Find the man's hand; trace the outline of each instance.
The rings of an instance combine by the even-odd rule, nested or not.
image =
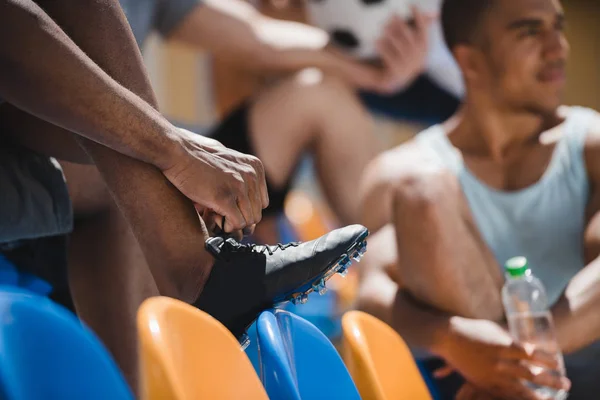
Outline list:
[[[437,17],[432,15],[427,15],[421,12],[417,7],[413,7],[414,25],[397,16],[392,17],[385,28],[382,37],[378,40],[377,48],[383,63],[383,68],[378,87],[378,92],[389,93],[394,93],[406,87],[425,70],[427,60],[429,40],[429,28],[431,24]]]
[[[466,382],[459,390],[455,398],[457,400],[498,400],[498,398],[492,396],[480,390],[471,384]]]
[[[211,210],[215,213],[224,217],[224,225],[222,229],[226,232],[231,232],[253,226],[262,219],[262,210],[267,207],[269,202],[263,165],[259,159],[227,148],[217,141],[185,130],[180,129],[181,152],[178,157],[169,168],[163,170],[164,175],[178,190],[195,203],[197,207]]]
[[[449,366],[461,373],[469,383],[481,391],[491,395],[495,398],[517,400],[533,400],[538,399],[533,391],[525,385],[525,381],[539,385],[559,389],[569,390],[570,382],[555,372],[559,367],[558,360],[552,355],[537,350],[529,351],[519,344],[515,343],[507,331],[497,324],[486,320],[477,320],[454,317],[451,321],[451,332],[441,351]],[[438,377],[443,373],[437,372]]]

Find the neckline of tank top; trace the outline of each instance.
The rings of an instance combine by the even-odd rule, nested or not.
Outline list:
[[[551,159],[546,169],[537,181],[527,186],[520,189],[507,191],[495,188],[482,180],[468,168],[461,153],[450,141],[441,125],[438,126],[438,136],[440,136],[444,146],[449,150],[455,159],[457,169],[455,173],[462,174],[467,179],[476,184],[488,192],[500,198],[513,199],[524,196],[539,189],[557,173],[560,163],[568,150],[567,144],[569,133],[572,129],[576,107],[570,107],[570,111],[562,124],[565,133],[559,138],[552,153]]]

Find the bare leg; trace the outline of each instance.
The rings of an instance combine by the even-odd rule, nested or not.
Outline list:
[[[356,191],[357,183],[368,162],[377,154],[378,146],[374,136],[371,118],[355,96],[354,92],[337,79],[327,77],[316,83],[307,83],[302,79],[306,77],[306,71],[262,93],[252,107],[250,118],[250,126],[254,147],[263,163],[270,182],[275,185],[283,185],[289,178],[301,154],[306,151],[312,151],[315,157],[318,174],[323,188],[333,210],[343,224],[354,223],[358,221],[358,198]]]
[[[365,255],[360,265],[359,272],[359,285],[356,304],[356,308],[375,316],[391,325],[392,319],[392,307],[398,288],[400,282],[395,281],[390,277],[395,273],[397,276],[397,254],[395,234],[393,226],[389,224],[369,237],[369,250]]]
[[[94,166],[79,165],[62,162],[76,218],[73,232],[70,237],[69,256],[69,277],[71,291],[79,317],[89,325],[105,343],[127,376],[128,381],[135,385],[137,379],[135,375],[137,355],[135,317],[136,311],[146,298],[159,294],[142,252],[128,224],[115,204],[97,170]]]
[[[202,247],[207,233],[192,204],[170,184],[158,169],[86,140],[80,141],[101,172],[121,210],[131,225],[142,247],[156,283],[162,293],[192,302],[197,298],[215,261]],[[139,96],[151,106],[156,107],[156,102],[142,64],[140,55],[123,13],[115,0],[100,0],[70,3],[38,0],[39,3],[87,55],[116,80]],[[80,262],[72,282],[82,287],[73,289],[78,307],[83,310],[89,323],[96,328],[100,327],[102,338],[115,353],[132,385],[136,391],[136,359],[131,357],[136,347],[135,329],[124,333],[125,328],[135,327],[136,308],[132,308],[145,296],[146,284],[134,287],[132,282],[123,283],[119,280],[147,274],[141,270],[127,271],[132,265],[115,264],[104,269],[89,258]],[[124,240],[129,238],[112,206],[103,224],[104,232],[118,233]],[[128,244],[114,244],[114,253],[102,256],[105,262],[119,261],[126,262],[138,260],[134,253],[120,253]],[[97,242],[100,247],[89,250],[88,254],[102,254],[104,244]],[[112,299],[106,298],[121,290],[140,290],[135,293],[122,293]],[[91,293],[86,290],[99,282],[106,286],[97,288]],[[83,264],[91,263],[92,273],[83,270]],[[82,241],[87,242],[91,236],[82,235]],[[102,296],[93,299],[92,294]],[[118,304],[123,298],[126,304]]]
[[[393,221],[396,229],[399,275],[404,287],[419,300],[435,308],[466,317],[500,320],[503,314],[500,298],[500,290],[503,279],[499,268],[492,254],[483,241],[472,220],[468,206],[455,176],[444,172],[432,172],[426,175],[404,176],[397,180],[393,194]]]

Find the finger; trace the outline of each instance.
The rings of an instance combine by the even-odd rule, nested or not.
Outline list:
[[[235,239],[236,241],[241,242],[243,239],[244,235],[242,230],[236,230],[227,234],[229,236]]]
[[[218,215],[208,208],[204,208],[200,214],[204,222],[207,229],[211,234],[211,235],[218,234],[220,229],[222,230],[220,226],[218,220],[222,221],[222,216]],[[199,208],[197,205],[196,209],[199,210]]]
[[[244,236],[248,236],[253,234],[256,226],[254,223],[253,225],[249,225],[245,227],[242,231],[242,232]]]
[[[571,386],[571,382],[568,378],[561,376],[558,371],[544,370],[537,374],[531,382],[540,386],[552,388],[554,389],[568,391]]]
[[[409,52],[416,46],[417,40],[414,31],[402,18],[395,16],[393,24],[389,25],[387,29],[387,33],[385,37],[390,43],[394,49],[399,54],[405,54]]]
[[[433,372],[433,376],[438,379],[442,379],[447,377],[454,373],[454,369],[450,366],[447,365],[438,369]]]
[[[232,195],[228,197],[228,199],[225,203],[221,204],[219,208],[215,208],[215,211],[219,214],[223,216],[223,220],[221,228],[226,233],[232,232],[238,229],[241,229],[248,224],[246,224],[245,218],[238,204],[237,198]]]
[[[469,383],[465,383],[460,389],[455,398],[457,400],[494,400],[495,398],[489,394],[475,387]]]
[[[249,225],[253,225],[261,221],[262,215],[262,202],[258,179],[256,171],[253,166],[248,166],[251,170],[245,174],[245,181],[247,185],[248,189],[248,196],[250,203],[252,214],[252,219],[247,221]]]
[[[254,218],[251,199],[250,201],[249,192],[247,188],[245,192],[237,198],[237,203],[239,208],[242,213],[244,220],[243,225],[236,226],[234,229],[237,230],[242,230],[248,225],[254,224]]]
[[[415,31],[417,41],[421,43],[427,43],[429,34],[429,27],[433,19],[429,18],[415,6],[413,5],[412,10],[415,22],[415,28],[414,33]]]
[[[499,399],[524,400],[546,400],[546,398],[540,395],[536,394],[534,390],[526,385],[520,381],[511,381],[503,388],[497,391]]]
[[[390,43],[389,39],[385,38],[380,40],[377,44],[377,49],[381,58],[386,66],[393,68],[397,68],[398,65],[403,65],[403,55],[398,53]]]
[[[539,349],[534,349],[530,354],[530,359],[534,364],[551,369],[557,370],[561,367],[559,360],[556,355],[550,352]]]
[[[534,349],[530,347],[527,348],[519,343],[515,342],[509,347],[508,347],[503,351],[502,358],[513,360],[528,360],[545,367],[552,369],[559,369],[559,363],[555,355],[540,349]]]
[[[499,372],[514,379],[520,379],[542,386],[546,386],[551,388],[568,390],[570,383],[567,378],[562,378],[557,371],[550,370],[517,361],[502,361],[498,367],[498,372]]]
[[[473,385],[467,382],[461,388],[459,392],[456,397],[457,400],[497,400],[496,397],[481,389],[476,387]]]
[[[269,203],[268,187],[267,186],[266,175],[263,163],[259,159],[255,157],[253,161],[253,165],[257,174],[258,180],[258,186],[262,205],[262,209],[266,209],[268,207]]]

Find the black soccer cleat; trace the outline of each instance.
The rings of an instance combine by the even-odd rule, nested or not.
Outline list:
[[[206,285],[194,305],[213,316],[227,327],[242,343],[243,348],[249,343],[245,332],[262,311],[288,301],[303,305],[308,299],[308,294],[314,291],[324,295],[326,291],[326,283],[336,272],[344,276],[353,259],[359,261],[366,251],[366,241],[369,231],[361,225],[351,225],[331,232],[313,241],[302,243],[277,244],[273,246],[241,244],[232,238],[213,237],[206,240],[206,247],[212,253],[216,260]]]

